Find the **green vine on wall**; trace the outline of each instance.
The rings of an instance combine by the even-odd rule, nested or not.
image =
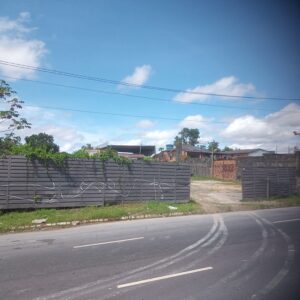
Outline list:
[[[72,159],[81,158],[91,159],[95,159],[103,161],[113,160],[120,165],[129,165],[133,162],[129,158],[118,156],[117,152],[111,149],[104,150],[98,153],[91,155],[84,149],[81,149],[71,154],[64,152],[55,153],[50,151],[50,153],[44,149],[40,148],[34,148],[29,145],[18,145],[13,147],[10,154],[13,155],[24,155],[27,159],[32,160],[37,160],[47,165],[52,162],[56,166],[61,167],[65,167],[67,164],[67,160],[68,158]]]

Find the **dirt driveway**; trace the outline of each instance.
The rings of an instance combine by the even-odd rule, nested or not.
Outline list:
[[[201,180],[199,181],[191,181],[191,198],[195,201],[201,204],[205,212],[211,213],[224,211],[231,210],[231,207],[234,206],[239,205],[242,198],[241,184],[233,182],[227,182],[212,180]]]

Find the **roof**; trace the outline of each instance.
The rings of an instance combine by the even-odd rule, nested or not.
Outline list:
[[[227,155],[236,154],[249,154],[257,151],[261,151],[269,153],[269,152],[272,153],[275,151],[268,151],[263,149],[257,148],[255,149],[242,149],[238,150],[224,151],[220,151],[216,153],[221,154],[225,154],[223,155],[229,154]]]
[[[100,149],[105,149],[110,148],[118,152],[124,152],[136,154],[143,154],[147,156],[149,156],[155,153],[155,146],[153,145],[107,145],[105,146],[97,148]]]
[[[268,151],[263,149],[257,148],[253,149],[243,149],[227,151],[216,151],[215,154],[227,155],[242,154],[249,154],[258,151],[262,151],[268,153],[272,153],[275,151]],[[183,144],[182,146],[182,150],[188,152],[208,153],[211,154],[211,151],[206,149],[201,149],[200,147],[194,146],[187,144]]]
[[[206,153],[211,153],[211,151],[204,149],[199,148],[201,147],[194,146],[187,144],[183,144],[182,146],[182,150],[187,152],[191,152]]]

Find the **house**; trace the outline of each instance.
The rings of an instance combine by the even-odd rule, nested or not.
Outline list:
[[[232,159],[233,160],[241,157],[258,156],[262,156],[265,154],[274,154],[274,151],[269,151],[261,149],[245,149],[243,150],[221,151],[214,152],[214,160],[228,160]],[[199,147],[190,145],[182,145],[181,152],[179,149],[180,155],[180,161],[193,160],[204,160],[211,159],[212,155],[212,152],[206,149],[203,149]],[[177,149],[167,150],[162,151],[154,156],[155,159],[159,161],[171,162],[175,162],[177,157]]]
[[[240,150],[224,151],[215,152],[214,155],[215,160],[224,160],[235,159],[243,157],[258,157],[262,156],[266,154],[275,154],[275,152],[273,151],[269,151],[262,149],[259,148],[255,149],[244,149]]]
[[[180,160],[183,161],[190,159],[203,159],[208,158],[211,156],[211,152],[205,149],[202,149],[199,147],[186,144],[181,145],[181,152],[179,149]],[[173,149],[171,150],[166,150],[162,151],[154,156],[155,159],[159,161],[171,162],[175,162],[177,157],[177,151],[179,150]]]
[[[90,155],[91,155],[95,154],[104,150],[111,149],[117,152],[119,156],[121,156],[134,159],[142,158],[146,156],[151,156],[156,153],[155,152],[155,146],[149,145],[104,145],[106,146],[101,146],[97,147],[94,149],[87,150]]]

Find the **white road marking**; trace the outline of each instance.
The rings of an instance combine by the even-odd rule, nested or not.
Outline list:
[[[117,288],[123,288],[138,285],[151,282],[167,279],[177,277],[186,275],[200,272],[213,269],[213,267],[207,267],[205,268],[197,269],[179,273],[171,274],[163,276],[151,278],[139,281],[123,284],[117,286]]]
[[[271,223],[275,224],[278,223],[291,222],[296,221],[300,221],[300,218],[296,219],[292,219],[277,221]]]
[[[117,243],[122,243],[124,242],[137,240],[144,239],[144,237],[135,237],[137,238],[133,238],[127,239],[119,240],[104,242],[89,244],[83,245],[73,246],[74,249],[79,248],[90,247],[94,246],[110,244]]]

